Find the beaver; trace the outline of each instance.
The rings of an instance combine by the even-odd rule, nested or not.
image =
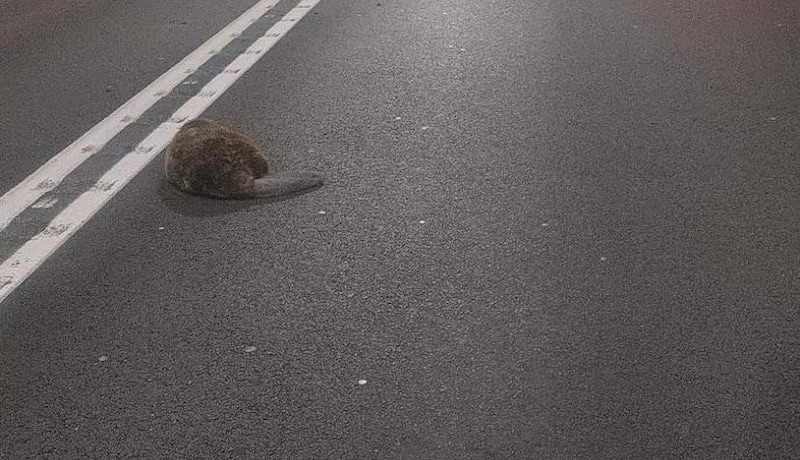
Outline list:
[[[199,118],[185,123],[177,132],[167,149],[165,157],[165,169],[167,181],[183,192],[191,194],[223,199],[243,199],[276,197],[306,190],[321,186],[324,181],[322,176],[313,171],[289,171],[270,174],[267,160],[253,141],[241,133],[210,120]]]

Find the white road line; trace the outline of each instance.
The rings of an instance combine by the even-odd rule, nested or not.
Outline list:
[[[216,76],[195,96],[182,105],[168,121],[161,124],[99,179],[92,188],[78,197],[50,222],[46,229],[24,244],[0,266],[0,303],[67,240],[94,215],[120,190],[154,158],[164,149],[179,128],[187,121],[198,116],[205,110],[251,67],[301,19],[321,0],[303,0]]]
[[[249,26],[267,13],[280,0],[261,0],[169,70],[70,145],[53,157],[37,170],[0,198],[0,232],[7,227],[14,218],[48,192],[60,184],[67,175],[98,151],[109,141],[180,84],[184,79],[244,32]]]

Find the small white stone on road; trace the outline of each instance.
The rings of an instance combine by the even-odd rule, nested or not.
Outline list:
[[[425,220],[421,220],[420,219],[419,224],[425,224],[426,222]]]
[[[398,116],[393,120],[398,121],[402,119],[402,117]]]
[[[326,214],[326,211],[322,210],[320,211],[318,211],[319,216],[320,215],[322,215]]]
[[[361,385],[365,385],[367,382],[367,380],[363,379],[359,380],[358,379],[358,384]]]
[[[161,226],[157,228],[159,229],[157,230],[163,230],[166,228],[162,226]]]
[[[251,353],[255,351],[256,349],[256,347],[254,346],[248,346],[244,348],[244,351],[247,353]]]
[[[429,126],[423,126],[421,129],[424,131],[429,129]]]
[[[544,227],[548,227],[549,225],[549,223],[542,223],[541,226]]]
[[[103,355],[105,356],[100,356],[98,359],[98,361],[103,362],[107,361],[109,359],[108,356]]]
[[[603,257],[605,256],[601,257],[600,256],[600,261],[607,261],[607,257]]]

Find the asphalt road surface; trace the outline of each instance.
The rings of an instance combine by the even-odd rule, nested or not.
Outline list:
[[[280,201],[224,202],[181,195],[164,184],[158,156],[0,304],[0,458],[520,458],[798,458],[800,447],[800,6],[795,0],[752,1],[628,0],[322,0],[203,114],[238,127],[265,147],[277,171],[303,167],[324,172],[328,183],[316,191]],[[0,194],[6,193],[254,4],[255,0],[210,1],[0,0]],[[63,196],[84,192],[137,138],[157,126],[144,118],[64,181]],[[28,209],[0,234],[3,261],[42,227]],[[255,27],[267,27],[299,2],[282,0]],[[198,70],[164,100],[185,100],[192,84]]]

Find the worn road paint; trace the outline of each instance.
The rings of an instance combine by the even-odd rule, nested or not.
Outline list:
[[[209,60],[214,55],[213,51],[224,48],[252,24],[267,13],[280,0],[262,0],[224,28],[198,48],[95,126],[74,142],[52,158],[24,180],[0,198],[0,231],[6,228],[14,218],[38,200],[45,194],[60,184],[65,177],[98,151],[108,142],[176,87],[190,74]]]
[[[164,149],[177,131],[185,122],[198,116],[229,88],[321,0],[303,0],[227,66],[196,95],[188,100],[165,122],[160,125],[102,176],[93,187],[79,196],[51,221],[47,228],[25,243],[0,266],[0,303],[52,254],[107,203],[114,195],[126,185],[154,158]],[[45,176],[51,181],[53,176]]]

